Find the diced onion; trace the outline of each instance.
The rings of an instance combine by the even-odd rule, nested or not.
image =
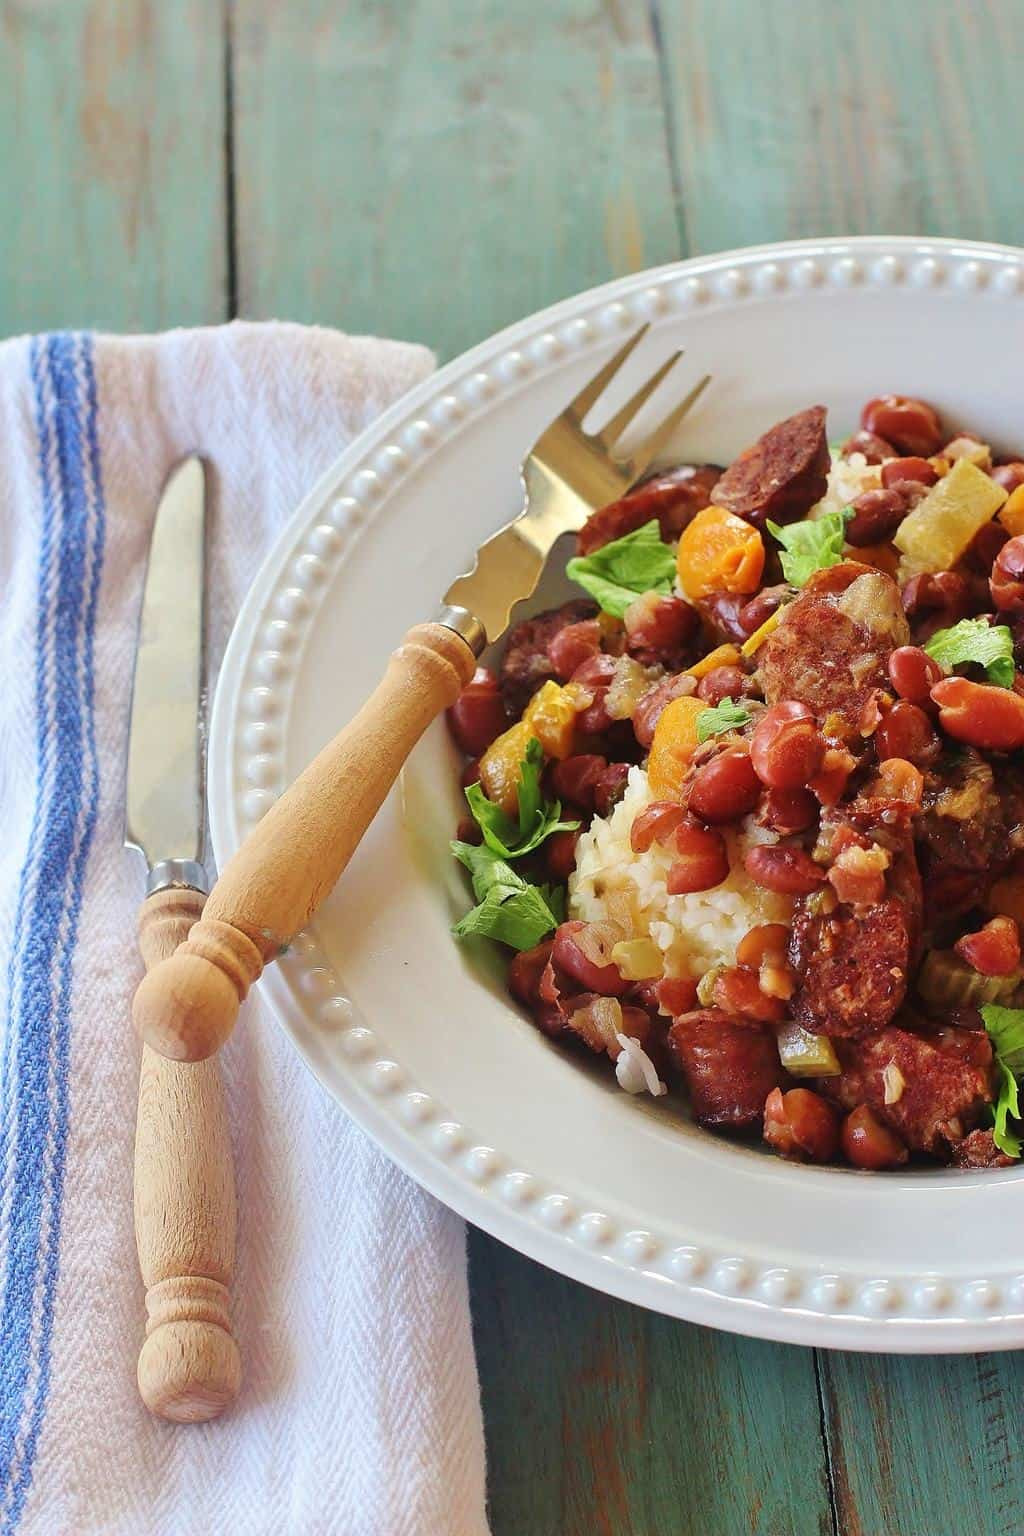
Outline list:
[[[615,1065],[617,1082],[625,1091],[635,1095],[645,1091],[656,1097],[667,1093],[667,1087],[659,1078],[653,1062],[635,1038],[618,1033],[615,1038],[621,1049]]]
[[[635,981],[657,978],[663,974],[663,953],[650,938],[637,938],[616,943],[611,953],[611,960],[624,980]]]
[[[779,1032],[777,1038],[780,1062],[793,1077],[818,1077],[839,1075],[841,1068],[832,1043],[827,1036],[813,1034],[794,1022],[786,1024]]]

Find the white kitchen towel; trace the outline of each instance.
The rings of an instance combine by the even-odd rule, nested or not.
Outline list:
[[[4,985],[0,1213],[0,1532],[39,1536],[473,1536],[485,1533],[483,1440],[468,1308],[464,1226],[382,1157],[316,1084],[265,1010],[252,1006],[223,1057],[235,1144],[240,1222],[234,1317],[246,1375],[238,1406],[207,1426],[177,1427],[154,1420],[140,1404],[133,1379],[145,1311],[132,1234],[132,1160],[138,1056],[129,1026],[129,997],[140,970],[133,933],[144,873],[122,846],[124,758],[135,628],[152,517],[167,470],[188,450],[204,453],[212,466],[210,593],[215,658],[270,538],[347,441],[432,366],[424,349],[291,326],[241,324],[143,339],[56,335],[0,345],[0,795],[5,828],[0,847],[0,985]]]

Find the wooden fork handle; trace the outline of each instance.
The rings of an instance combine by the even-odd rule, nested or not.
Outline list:
[[[214,1053],[230,1034],[241,1002],[266,965],[281,953],[335,885],[417,741],[431,721],[455,700],[474,672],[475,658],[471,645],[452,629],[437,623],[415,626],[392,656],[382,681],[352,721],[329,743],[267,813],[226,866],[208,898],[203,916],[174,955],[148,973],[136,993],[133,1018],[144,1041],[159,1053],[178,1060],[199,1061]]]
[[[213,1418],[237,1397],[241,1379],[240,1357],[229,1319],[229,1290],[234,1270],[236,1208],[231,1148],[218,1063],[214,1060],[193,1064],[171,1062],[144,1046],[140,1077],[135,1153],[134,1205],[137,1249],[146,1291],[147,1331],[138,1362],[138,1386],[144,1402],[156,1415],[187,1423]],[[139,919],[140,946],[147,969],[167,959],[185,938],[202,911],[205,897],[196,890],[177,888],[156,892],[144,902]]]

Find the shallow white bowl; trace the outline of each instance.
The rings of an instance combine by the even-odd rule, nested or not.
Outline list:
[[[440,723],[423,742],[332,899],[260,985],[307,1062],[349,1113],[418,1180],[467,1217],[530,1256],[609,1293],[703,1323],[788,1341],[880,1350],[964,1350],[1024,1344],[1024,1185],[1017,1169],[970,1175],[933,1172],[880,1176],[792,1165],[696,1130],[678,1103],[630,1099],[602,1072],[548,1043],[506,1001],[498,957],[456,945],[448,927],[468,903],[459,871],[446,851],[460,808],[452,753]],[[954,421],[1007,448],[1024,446],[1018,353],[1024,332],[1024,252],[964,243],[870,238],[761,247],[682,263],[612,283],[525,320],[452,363],[405,398],[352,446],[305,501],[268,557],[239,618],[222,671],[211,730],[210,793],[214,848],[221,864],[282,788],[362,702],[407,626],[426,617],[482,539],[518,509],[517,465],[533,438],[625,335],[646,319],[653,325],[620,390],[621,395],[674,347],[687,348],[683,385],[708,369],[716,381],[685,425],[676,457],[725,462],[775,419],[818,400],[830,406],[830,438],[852,431],[862,401],[885,390],[926,396]]]

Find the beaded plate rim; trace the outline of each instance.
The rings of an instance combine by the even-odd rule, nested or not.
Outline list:
[[[329,573],[338,568],[377,509],[413,465],[547,365],[599,348],[643,322],[790,292],[904,287],[955,290],[1018,302],[1024,294],[1024,251],[991,244],[907,237],[858,237],[787,242],[700,257],[615,280],[518,322],[446,366],[402,398],[355,441],[300,505],[264,562],[232,633],[220,675],[210,730],[210,816],[214,848],[220,864],[283,789],[282,736],[306,636]],[[303,933],[261,983],[262,991],[314,1073],[382,1148],[445,1203],[498,1237],[553,1268],[625,1299],[698,1322],[783,1341],[858,1349],[945,1351],[1017,1347],[1024,1343],[1024,1268],[952,1279],[940,1274],[870,1274],[783,1266],[740,1251],[716,1251],[637,1228],[512,1162],[422,1090],[345,997],[311,934]],[[336,1047],[345,1055],[347,1091],[339,1090]]]

